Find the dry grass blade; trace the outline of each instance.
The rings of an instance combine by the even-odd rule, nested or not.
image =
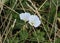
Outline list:
[[[3,5],[1,5],[2,4],[4,3],[0,0],[0,2],[0,15],[3,9]]]
[[[5,43],[5,41],[8,35],[12,28],[13,30],[14,27],[16,22],[16,18],[13,23],[5,35],[5,37],[3,41],[3,43]]]
[[[58,7],[58,0],[57,0],[56,11],[56,12],[53,25],[55,25],[55,29],[54,33],[55,31],[54,36],[54,43],[55,43],[56,39],[56,33],[58,29],[57,30],[57,26],[56,22],[57,24],[57,19]]]
[[[4,25],[7,20],[9,16],[9,14],[8,14],[4,21],[3,23],[2,21],[2,25],[0,26],[0,30],[1,29],[3,25]]]
[[[2,43],[2,38],[0,33],[0,43]]]
[[[12,18],[12,14],[11,14],[7,25],[3,33],[2,38],[4,36],[6,31],[8,31],[8,30],[10,23],[10,22]]]
[[[39,7],[39,11],[47,1],[48,0],[45,0],[43,4]]]
[[[60,18],[58,16],[57,20],[60,22]]]

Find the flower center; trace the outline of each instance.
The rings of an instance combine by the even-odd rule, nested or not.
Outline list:
[[[26,17],[25,19],[24,17],[24,21],[27,21]]]
[[[31,25],[34,26],[34,22],[31,22]]]

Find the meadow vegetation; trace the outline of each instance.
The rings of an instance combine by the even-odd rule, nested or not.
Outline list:
[[[0,0],[0,43],[60,43],[60,0]],[[24,15],[23,17],[21,20],[20,16],[23,12],[23,15],[24,13],[28,13],[32,15],[36,15],[37,16],[37,20],[36,18],[33,19],[29,19],[29,21],[23,21],[27,19],[23,19],[24,18],[26,17]],[[28,24],[31,23],[31,20],[35,23],[36,23],[35,25],[33,24]],[[37,21],[38,22],[38,26],[37,24]],[[33,21],[34,20],[36,21]]]

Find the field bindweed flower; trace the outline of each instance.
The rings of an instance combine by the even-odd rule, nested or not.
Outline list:
[[[22,13],[19,15],[21,20],[24,20],[26,23],[29,19],[30,15],[30,13],[24,12],[26,13]]]
[[[31,15],[29,19],[29,22],[28,22],[31,26],[38,27],[41,23],[41,22],[38,16],[36,15]]]

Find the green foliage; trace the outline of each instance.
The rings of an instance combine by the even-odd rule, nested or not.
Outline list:
[[[55,43],[60,43],[60,38],[57,38]]]
[[[16,37],[13,41],[13,37],[9,39],[9,43],[18,43],[19,41],[18,37],[17,39]]]
[[[45,39],[44,38],[44,34],[45,36],[44,32],[40,32],[40,30],[35,31],[38,33],[35,34],[35,32],[33,32],[33,35],[36,40],[38,37],[39,41],[43,42]],[[36,35],[37,34],[37,37]]]
[[[20,40],[26,40],[28,37],[28,32],[24,29],[25,30],[22,29],[19,34],[20,34]]]

